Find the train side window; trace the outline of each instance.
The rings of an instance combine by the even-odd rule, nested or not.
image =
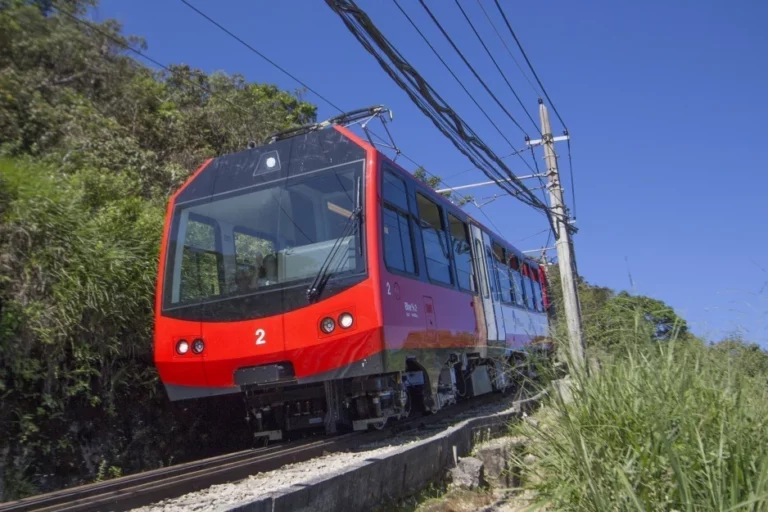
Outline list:
[[[384,203],[382,211],[383,227],[383,243],[385,264],[390,269],[413,274],[417,273],[412,241],[412,232],[407,200],[407,196],[404,182],[389,171],[384,171],[384,178],[383,195]]]
[[[513,297],[516,305],[520,307],[524,307],[525,300],[524,296],[522,279],[519,258],[515,255],[511,255],[509,262],[511,279],[513,286]]]
[[[476,291],[476,280],[469,235],[467,227],[463,222],[450,213],[448,216],[449,220],[451,239],[454,257],[457,273],[458,283],[461,289],[474,292]]]
[[[453,284],[448,238],[441,208],[436,204],[421,194],[417,194],[417,201],[419,220],[422,231],[422,235],[426,260],[427,272],[430,279],[445,284]]]
[[[498,244],[494,242],[492,246],[494,258],[494,263],[496,267],[498,275],[500,288],[499,287],[501,301],[505,303],[512,303],[512,287],[510,277],[509,269],[506,263],[506,250]]]
[[[191,215],[187,222],[182,255],[179,297],[182,302],[192,300],[221,295],[221,272],[223,261],[218,241],[219,234],[215,224],[202,219],[193,219]]]
[[[533,292],[535,309],[540,312],[544,310],[542,298],[542,289],[540,279],[540,270],[536,268],[530,267],[532,280]]]
[[[532,285],[531,273],[529,265],[524,263],[523,266],[523,285],[525,293],[525,303],[527,308],[533,310],[534,308],[533,283]]]
[[[409,211],[406,187],[404,181],[389,171],[385,171],[383,178],[383,196],[385,201],[405,212]]]

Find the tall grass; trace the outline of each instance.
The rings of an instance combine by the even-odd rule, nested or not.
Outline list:
[[[571,399],[567,401],[557,392],[551,396],[538,424],[527,423],[514,427],[517,433],[531,438],[530,451],[538,461],[526,470],[528,484],[537,489],[539,496],[556,510],[672,510],[685,511],[768,510],[768,390],[765,376],[740,371],[743,359],[693,341],[652,342],[634,338],[588,377],[576,377],[572,383]]]

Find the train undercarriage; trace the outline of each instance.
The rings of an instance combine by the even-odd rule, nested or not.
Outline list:
[[[389,421],[407,418],[414,411],[433,413],[458,401],[494,392],[503,392],[514,386],[519,379],[521,358],[519,354],[504,361],[453,354],[440,370],[435,386],[430,381],[429,374],[414,360],[409,360],[404,371],[300,385],[287,385],[269,388],[245,388],[244,393],[248,419],[256,438],[267,440],[280,440],[286,437],[314,432],[334,433],[340,430],[354,431],[383,428]]]

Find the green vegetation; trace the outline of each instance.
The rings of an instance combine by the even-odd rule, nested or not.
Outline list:
[[[0,501],[55,488],[147,469],[238,443],[236,425],[242,424],[242,403],[218,399],[219,410],[212,411],[209,403],[170,404],[161,389],[152,363],[152,310],[159,243],[166,198],[208,157],[245,148],[249,140],[259,140],[276,131],[315,120],[315,107],[294,94],[269,85],[248,83],[240,75],[210,74],[182,65],[171,66],[171,72],[151,70],[128,56],[122,46],[59,13],[58,8],[81,14],[96,2],[85,0],[50,1],[0,0]],[[98,27],[121,41],[143,47],[141,39],[123,37],[117,22],[107,20]]]
[[[576,377],[571,386],[571,401],[555,393],[537,416],[540,421],[513,426],[513,434],[527,436],[532,442],[530,451],[538,460],[524,471],[528,486],[536,490],[540,502],[555,510],[672,510],[685,511],[768,510],[768,354],[757,347],[732,338],[708,347],[686,332],[685,325],[666,305],[645,297],[635,297],[585,285],[581,297],[587,299],[585,316],[593,361],[591,376]]]

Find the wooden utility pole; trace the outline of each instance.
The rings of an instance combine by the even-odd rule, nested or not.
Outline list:
[[[581,372],[585,366],[584,343],[575,269],[575,260],[570,241],[570,234],[568,214],[563,199],[563,193],[558,170],[557,156],[554,149],[554,142],[568,137],[553,137],[547,107],[540,98],[539,107],[542,140],[538,141],[528,141],[530,145],[542,145],[544,149],[551,206],[550,216],[555,229],[556,247],[562,287],[564,307],[568,334],[568,347],[560,347],[560,356],[563,360],[567,361],[574,371]]]

